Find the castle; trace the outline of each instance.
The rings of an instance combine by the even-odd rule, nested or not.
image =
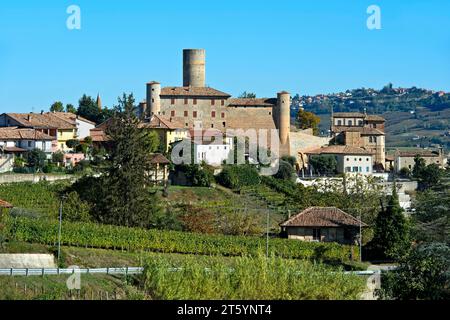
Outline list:
[[[210,87],[205,86],[205,49],[183,49],[183,86],[161,87],[161,83],[154,81],[147,83],[146,90],[146,100],[140,103],[139,108],[141,117],[148,120],[154,115],[162,116],[172,121],[179,123],[185,128],[217,129],[224,132],[228,129],[240,129],[244,130],[255,129],[257,132],[262,129],[276,129],[280,140],[280,156],[290,154],[290,94],[285,91],[279,92],[276,98],[234,98],[229,94]]]

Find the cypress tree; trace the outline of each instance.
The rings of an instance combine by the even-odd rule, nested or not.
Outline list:
[[[408,221],[407,220],[400,205],[395,182],[394,182],[392,194],[389,199],[387,207],[382,209],[382,210],[378,215],[376,220],[374,237],[372,241],[377,253],[381,255],[383,258],[398,259],[404,256],[410,248],[409,231]]]

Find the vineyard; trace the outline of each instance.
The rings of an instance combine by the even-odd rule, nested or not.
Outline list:
[[[365,287],[365,279],[354,275],[348,275],[330,268],[322,264],[313,264],[307,261],[287,260],[274,257],[267,259],[262,256],[236,258],[231,265],[218,261],[200,261],[193,256],[175,264],[165,257],[153,257],[146,262],[144,272],[143,281],[147,294],[153,299],[159,300],[188,299],[243,300],[247,299],[254,300],[302,300],[313,299],[326,300],[330,299],[335,300],[359,299]],[[175,266],[178,272],[172,271]]]
[[[132,251],[149,251],[167,253],[173,253],[232,256],[255,256],[261,253],[265,253],[265,238],[240,236],[209,235],[203,234],[153,229],[149,230],[97,224],[93,223],[71,222],[63,222],[61,243],[64,245],[94,248],[117,249]],[[285,258],[318,260],[335,263],[347,262],[358,259],[358,250],[349,246],[345,246],[334,243],[310,243],[278,238],[272,238],[269,242],[269,253]],[[57,241],[58,222],[53,220],[35,219],[21,217],[19,218],[9,218],[7,225],[7,234],[12,240],[54,245]]]

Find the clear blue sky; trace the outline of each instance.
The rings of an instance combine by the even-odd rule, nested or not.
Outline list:
[[[360,87],[380,88],[390,81],[396,86],[415,86],[438,90],[450,91],[450,0],[342,0],[271,0],[193,0],[187,1],[169,0],[121,0],[39,0],[2,0],[0,10],[0,112],[22,112],[47,110],[52,102],[58,100],[76,105],[80,96],[84,93],[94,96],[100,91],[104,104],[112,106],[122,92],[133,92],[139,102],[145,95],[145,82],[156,80],[167,86],[182,84],[182,48],[204,48],[207,52],[206,81],[208,85],[236,96],[244,90],[254,92],[259,96],[275,96],[277,91],[284,90],[301,94],[327,93]],[[367,30],[367,7],[373,3],[381,7],[382,30]],[[81,9],[81,30],[66,29],[67,7],[76,3]]]

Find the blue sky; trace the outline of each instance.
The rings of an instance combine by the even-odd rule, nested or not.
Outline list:
[[[302,94],[327,93],[361,87],[380,88],[390,81],[396,86],[415,86],[438,90],[450,91],[450,0],[341,0],[271,0],[193,0],[189,1],[143,0],[120,1],[116,0],[42,0],[38,1],[2,0],[0,10],[0,112],[23,112],[47,110],[53,101],[58,100],[76,105],[80,96],[84,93],[94,96],[99,92],[105,105],[112,106],[122,92],[133,92],[139,102],[145,95],[145,83],[151,80],[160,81],[163,86],[182,85],[182,48],[205,48],[207,53],[206,82],[210,86],[237,96],[244,90],[255,92],[258,96],[271,97],[281,90]],[[370,30],[366,28],[367,6],[377,4],[381,8],[382,30]],[[81,30],[66,29],[67,7],[74,4],[81,8]]]

